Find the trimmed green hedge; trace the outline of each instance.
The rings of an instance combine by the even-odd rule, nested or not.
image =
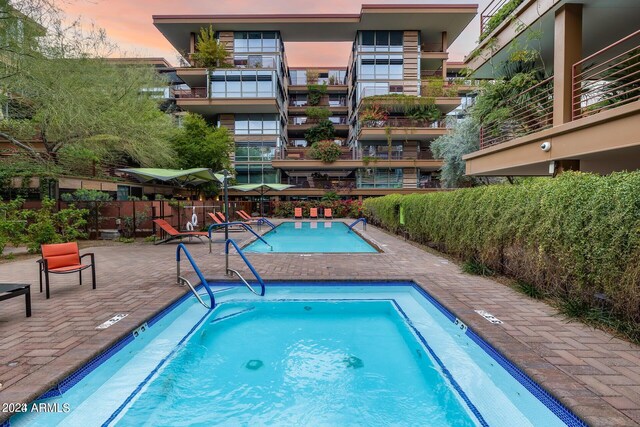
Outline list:
[[[618,317],[628,321],[640,322],[640,172],[618,173],[607,176],[568,172],[554,179],[528,179],[516,185],[496,185],[448,192],[400,196],[394,195],[364,200],[364,209],[369,221],[395,232],[402,231],[411,239],[430,246],[464,260],[482,263],[493,270],[530,284],[546,296],[592,308],[604,305]],[[399,223],[401,207],[404,212],[405,225]]]

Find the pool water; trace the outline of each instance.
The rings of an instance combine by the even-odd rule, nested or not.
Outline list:
[[[580,426],[584,424],[468,329],[461,329],[451,314],[412,282],[387,283],[383,282],[305,283],[267,282],[267,294],[260,298],[237,286],[220,285],[216,287],[217,308],[208,312],[190,295],[160,318],[154,318],[143,333],[109,357],[95,362],[60,396],[44,399],[45,403],[69,404],[71,412],[20,414],[11,418],[11,426],[92,425],[142,426],[207,425],[345,425],[514,426]]]
[[[334,222],[326,221],[299,221],[295,222],[285,222],[262,236],[271,247],[259,240],[254,241],[244,248],[245,252],[269,253],[273,252],[288,253],[377,253],[376,249],[359,236],[356,232],[350,230],[345,223],[338,221]]]

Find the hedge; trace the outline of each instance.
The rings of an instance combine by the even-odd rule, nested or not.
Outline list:
[[[370,222],[395,232],[403,232],[411,239],[430,246],[464,260],[481,263],[493,270],[527,283],[549,297],[580,304],[592,308],[604,306],[623,321],[640,322],[640,172],[620,173],[604,176],[568,171],[555,179],[539,178],[527,179],[520,183],[488,186],[443,193],[418,194],[403,196],[394,195],[364,200],[364,213]],[[405,225],[400,224],[400,209],[404,211]]]

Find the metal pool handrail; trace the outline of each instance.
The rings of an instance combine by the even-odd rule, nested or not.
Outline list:
[[[240,225],[255,236],[260,240],[271,248],[271,251],[273,251],[273,247],[262,237],[253,230],[248,224],[241,222],[229,222],[227,223],[215,224],[211,224],[208,229],[209,245],[209,253],[213,252],[212,251],[212,230],[215,228],[220,228],[226,226],[236,225]]]
[[[177,273],[177,284],[179,285],[183,283],[188,285],[192,292],[203,306],[210,310],[212,310],[215,306],[215,297],[207,281],[193,259],[191,255],[183,243],[180,243],[177,247],[176,251]],[[201,282],[205,288],[210,298],[210,304],[205,303],[189,280],[181,276],[180,271],[180,253],[182,250],[191,264]]]
[[[266,224],[270,226],[273,231],[273,232],[277,232],[276,227],[274,224],[267,219],[263,217],[257,220],[258,225],[262,224]]]
[[[256,295],[261,296],[265,296],[265,286],[264,281],[246,257],[235,241],[231,239],[227,239],[225,245],[226,267],[227,274],[231,272],[236,274],[250,291]],[[253,288],[240,274],[237,270],[230,269],[228,260],[229,250],[229,246],[230,244],[234,246],[240,256],[258,281],[261,286],[261,292],[257,293]]]
[[[347,227],[349,228],[348,232],[352,230],[354,226],[361,222],[363,223],[363,229],[366,230],[367,221],[366,218],[359,218],[350,225]]]

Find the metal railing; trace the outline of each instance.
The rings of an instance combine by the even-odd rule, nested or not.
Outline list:
[[[230,272],[237,275],[248,289],[253,293],[259,296],[265,296],[265,286],[264,281],[246,257],[242,251],[233,239],[227,239],[225,243],[225,247],[226,269],[227,275]],[[234,247],[254,276],[257,280],[261,287],[261,292],[257,293],[253,288],[242,276],[237,270],[231,269],[229,267],[229,262],[228,258],[229,252],[229,246],[231,243]]]
[[[276,152],[275,160],[317,160],[310,157],[309,155],[311,148],[289,148],[286,150],[282,149],[281,151]],[[350,151],[347,147],[341,147],[341,153],[338,160],[352,160],[352,155]]]
[[[212,251],[212,237],[213,229],[217,228],[221,228],[229,226],[240,226],[244,228],[255,236],[260,240],[267,245],[273,250],[273,248],[263,237],[259,235],[253,230],[251,226],[243,222],[233,221],[235,222],[231,222],[216,224],[211,224],[208,229],[209,245],[209,253],[213,252]]]
[[[212,310],[215,306],[215,297],[208,283],[189,252],[183,243],[180,243],[177,247],[176,251],[177,273],[177,284],[179,285],[186,284],[200,303],[209,310]],[[180,261],[180,254],[182,250],[189,261],[209,296],[210,300],[210,304],[206,304],[202,299],[200,295],[190,281],[181,276]]]
[[[362,223],[363,225],[363,230],[366,230],[367,221],[366,218],[360,218],[358,219],[348,226],[348,232],[349,232],[354,229],[352,228],[359,223]]]
[[[390,117],[384,120],[364,120],[359,123],[361,128],[374,128],[397,127],[433,128],[445,128],[445,124],[444,121],[434,121],[423,119],[417,119],[409,117]]]
[[[553,77],[549,77],[530,88],[510,98],[504,102],[496,109],[504,119],[499,120],[482,127],[480,131],[480,150],[552,127],[553,109]]]
[[[481,13],[480,26],[480,34],[484,33],[487,29],[488,22],[506,3],[511,0],[492,0],[487,6]]]
[[[207,98],[208,94],[207,93],[207,87],[197,87],[190,89],[184,89],[174,90],[173,94],[175,98],[179,99],[190,98]]]
[[[572,119],[574,120],[640,100],[640,29],[624,38],[585,58],[573,65],[572,72]]]
[[[288,118],[288,125],[314,125],[319,123],[320,119],[303,116],[292,116]],[[345,116],[331,116],[327,118],[335,125],[344,125],[348,124],[347,117]]]

